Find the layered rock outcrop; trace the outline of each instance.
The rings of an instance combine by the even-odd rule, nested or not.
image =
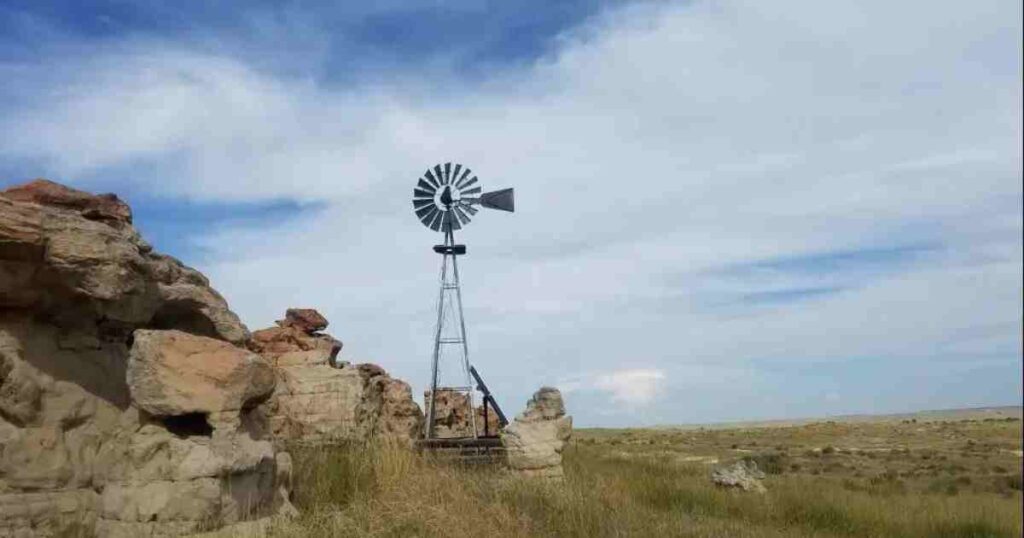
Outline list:
[[[526,409],[515,418],[505,429],[501,436],[507,452],[508,464],[511,469],[528,476],[538,476],[552,478],[561,478],[563,473],[561,452],[572,434],[572,417],[565,414],[564,402],[560,393],[557,389],[549,387],[541,387],[528,402]]]
[[[134,328],[175,329],[241,344],[249,338],[248,331],[202,274],[171,257],[155,253],[131,225],[131,210],[113,194],[94,196],[44,180],[36,181],[0,192],[0,308],[32,312],[35,317],[46,319],[65,330],[63,339],[78,338],[82,340],[68,344],[91,346],[98,340],[125,339]]]
[[[274,448],[262,405],[273,393],[275,377],[268,361],[244,348],[250,334],[204,276],[171,257],[155,253],[132,226],[131,210],[114,195],[95,196],[43,180],[0,191],[0,536],[51,536],[77,529],[103,536],[171,536],[272,513],[287,506],[288,456]]]
[[[409,440],[417,436],[422,426],[423,414],[413,399],[409,385],[400,380],[392,378],[380,367],[372,364],[352,365],[337,359],[343,344],[332,337],[320,332],[329,324],[324,317],[313,309],[289,309],[284,319],[277,322],[276,327],[255,331],[250,346],[274,367],[277,389],[266,405],[272,436],[282,442],[294,441],[311,442],[359,441],[382,435]]]

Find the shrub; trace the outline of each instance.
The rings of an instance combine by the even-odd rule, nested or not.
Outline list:
[[[744,457],[744,461],[752,462],[756,464],[758,468],[768,474],[777,475],[783,473],[788,463],[788,457],[784,454],[775,452],[769,453],[761,453]]]

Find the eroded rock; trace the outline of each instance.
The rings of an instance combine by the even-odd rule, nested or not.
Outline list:
[[[0,306],[32,311],[61,327],[96,327],[101,321],[104,334],[125,337],[136,327],[177,329],[241,344],[248,340],[248,331],[202,275],[171,257],[155,253],[131,225],[131,210],[114,195],[92,195],[43,180],[0,191]]]
[[[289,309],[285,319],[277,322],[277,327],[254,331],[250,346],[273,365],[278,387],[266,405],[272,436],[282,442],[294,441],[321,442],[347,440],[364,440],[376,435],[385,435],[410,440],[417,435],[422,424],[422,413],[412,398],[409,386],[403,382],[392,378],[379,366],[371,364],[350,365],[337,359],[343,344],[330,336],[316,332],[327,326],[327,320],[313,309]]]
[[[712,482],[718,486],[729,488],[736,488],[746,491],[761,493],[765,493],[767,490],[761,481],[765,478],[764,472],[760,471],[754,461],[739,461],[731,466],[717,468],[712,471],[711,478]]]
[[[213,422],[225,422],[231,425],[239,424],[241,410],[253,407],[269,397],[275,386],[275,376],[268,361],[256,354],[222,341],[174,330],[136,330],[127,368],[127,380],[133,403],[139,408],[154,416],[208,415]]]
[[[250,334],[203,275],[174,259],[154,252],[131,225],[131,210],[114,195],[95,196],[43,180],[0,192],[0,536],[98,535],[119,537],[175,536],[202,528],[260,517],[288,507],[289,459],[271,443],[267,421],[258,404],[270,395],[275,378],[267,361],[244,348]]]
[[[283,327],[294,327],[302,331],[310,334],[321,331],[327,328],[328,324],[327,319],[314,309],[302,308],[291,308],[287,309],[285,319],[279,322]]]
[[[75,189],[44,179],[37,179],[28,183],[3,190],[3,196],[11,200],[62,208],[79,214],[86,219],[102,221],[115,226],[123,226],[132,224],[132,213],[129,206],[112,193],[96,195]]]
[[[509,424],[501,434],[502,441],[506,448],[509,467],[525,475],[553,478],[561,478],[563,474],[561,453],[572,432],[572,417],[566,415],[562,396],[557,389],[549,387],[541,387],[528,402],[526,409]]]
[[[474,434],[473,425],[470,420],[470,405],[469,396],[463,392],[448,390],[439,390],[434,403],[434,438],[447,438],[470,437]],[[492,409],[486,415],[487,427],[485,431],[485,421],[483,405],[475,407],[472,413],[477,435],[489,434],[494,435],[498,434],[500,427],[499,417]],[[425,410],[430,404],[430,391],[424,391],[424,406]]]

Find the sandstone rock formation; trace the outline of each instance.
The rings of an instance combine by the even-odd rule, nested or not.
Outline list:
[[[272,434],[280,442],[297,441],[315,442],[365,440],[375,435],[385,435],[410,440],[418,434],[422,425],[422,413],[413,400],[409,385],[391,377],[380,367],[372,364],[352,365],[336,360],[343,344],[330,336],[317,333],[329,325],[324,317],[313,309],[288,309],[284,320],[277,321],[277,326],[253,332],[251,347],[273,365],[278,387],[266,406]]]
[[[469,416],[470,403],[468,395],[462,392],[447,390],[439,390],[435,402],[435,422],[434,437],[439,438],[446,438],[469,437],[473,435],[473,425],[470,421]],[[497,414],[491,409],[487,414],[487,433],[496,436],[501,428]],[[476,425],[476,431],[478,435],[485,435],[483,405],[476,407],[473,414]],[[430,400],[430,391],[424,391],[424,409],[426,410]]]
[[[203,275],[168,256],[156,254],[131,225],[131,212],[114,194],[97,197],[44,180],[36,181],[0,192],[0,308],[30,311],[67,330],[64,339],[74,337],[89,340],[78,344],[89,346],[96,339],[125,338],[134,328],[177,329],[240,344],[249,339],[248,331]]]
[[[170,257],[155,253],[131,225],[131,210],[114,195],[93,196],[42,179],[0,192],[0,536],[50,536],[76,529],[112,537],[169,536],[268,514],[288,504],[282,487],[289,482],[287,456],[274,448],[260,402],[269,398],[275,382],[267,361],[242,348],[250,334],[203,275]]]
[[[561,453],[572,432],[572,417],[566,415],[562,396],[557,389],[549,387],[541,387],[528,402],[526,410],[515,418],[505,429],[501,436],[507,451],[509,468],[528,476],[538,476],[552,478],[561,478],[563,474]]]
[[[721,467],[712,471],[711,479],[714,484],[728,488],[738,488],[744,491],[750,491],[764,494],[767,490],[761,481],[765,478],[764,472],[760,471],[754,461],[740,461],[729,467]]]

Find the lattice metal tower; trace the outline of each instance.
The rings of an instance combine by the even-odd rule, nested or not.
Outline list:
[[[425,226],[444,234],[443,244],[433,246],[434,251],[442,255],[437,312],[431,368],[430,388],[424,436],[428,440],[435,437],[437,394],[441,391],[464,394],[468,407],[467,411],[474,439],[479,437],[475,417],[474,378],[484,394],[486,408],[489,403],[504,423],[504,417],[469,360],[469,350],[463,313],[457,257],[466,253],[466,247],[455,243],[454,232],[469,223],[471,217],[477,213],[477,206],[512,212],[514,208],[513,189],[482,193],[476,176],[471,176],[471,171],[460,164],[445,163],[427,170],[414,189],[413,205],[416,215]],[[451,380],[459,384],[446,385]]]

